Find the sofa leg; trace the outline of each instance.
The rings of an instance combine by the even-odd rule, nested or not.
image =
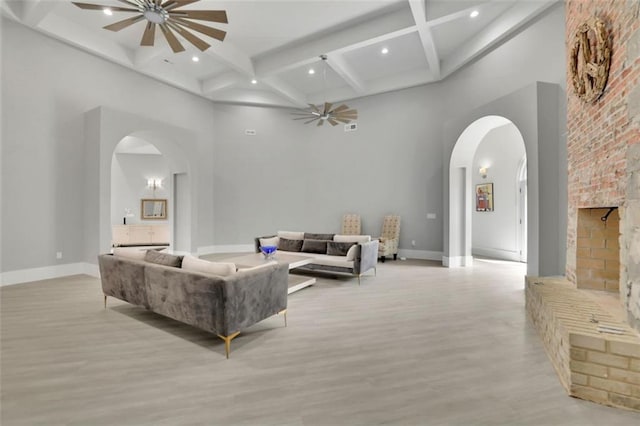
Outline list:
[[[397,260],[397,254],[394,254],[393,257],[394,257],[394,261]]]
[[[377,276],[377,267],[374,267],[374,277]]]
[[[381,256],[381,262],[384,263],[386,259],[386,256]]]
[[[236,332],[228,336],[226,336],[218,335],[218,337],[225,341],[225,348],[226,358],[228,359],[229,357],[231,340],[238,336],[241,332]]]
[[[361,274],[358,274],[358,284],[360,287],[361,283]]]
[[[107,305],[107,295],[104,295],[104,309],[106,309]]]
[[[283,315],[284,317],[285,328],[286,326],[287,328],[287,309],[281,310],[283,311],[278,312],[278,315]]]

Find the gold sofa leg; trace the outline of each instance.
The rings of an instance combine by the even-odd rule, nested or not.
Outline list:
[[[283,311],[278,312],[278,315],[283,315],[284,317],[285,328],[286,326],[287,328],[287,309],[281,310]]]
[[[220,338],[225,342],[225,346],[226,358],[228,359],[229,357],[231,340],[238,336],[241,332],[236,332],[228,336],[216,335]]]

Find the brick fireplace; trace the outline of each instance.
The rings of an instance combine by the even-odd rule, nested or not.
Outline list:
[[[567,51],[571,49],[576,29],[594,16],[604,21],[610,36],[612,57],[607,86],[601,97],[592,103],[586,103],[574,94],[571,76],[567,73],[567,131],[568,187],[567,255],[566,278],[527,277],[526,296],[527,312],[542,338],[545,348],[562,384],[570,395],[596,402],[640,411],[640,234],[640,1],[567,0],[565,4]],[[605,306],[602,302],[603,295],[613,295],[613,305]]]

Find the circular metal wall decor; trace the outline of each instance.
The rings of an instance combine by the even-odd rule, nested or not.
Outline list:
[[[575,93],[586,102],[595,102],[603,93],[607,82],[611,60],[611,47],[605,24],[602,20],[594,17],[577,27],[571,48],[569,63],[569,68]]]

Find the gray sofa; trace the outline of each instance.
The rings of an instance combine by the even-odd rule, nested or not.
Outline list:
[[[226,356],[229,357],[230,341],[244,329],[275,314],[284,314],[286,327],[287,290],[288,286],[288,265],[269,264],[261,267],[238,271],[227,276],[219,276],[185,270],[175,266],[170,266],[108,254],[98,256],[105,306],[109,296],[140,306],[159,314],[213,333],[224,340]]]
[[[267,245],[276,245],[280,251],[290,255],[297,255],[307,257],[315,257],[313,262],[295,269],[296,271],[305,270],[354,275],[358,277],[358,284],[360,284],[360,276],[373,268],[375,274],[378,258],[378,240],[373,240],[367,235],[352,235],[324,234],[284,231],[278,231],[277,235],[272,235],[255,238],[255,250],[259,253],[263,243]],[[336,246],[341,246],[345,250],[348,246],[350,250],[336,251]],[[326,248],[321,248],[324,241]]]

